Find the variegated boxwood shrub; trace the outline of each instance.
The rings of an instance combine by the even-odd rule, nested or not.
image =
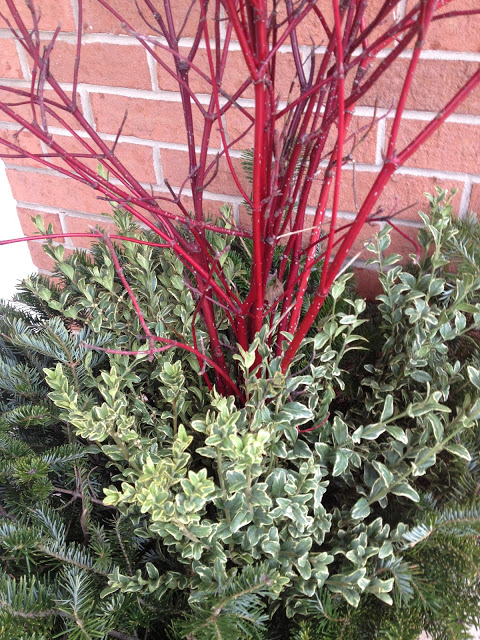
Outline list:
[[[116,564],[102,587],[102,598],[128,593],[166,603],[182,597],[193,615],[179,630],[190,638],[254,637],[270,618],[286,615],[298,622],[306,614],[332,620],[325,607],[336,603],[346,619],[354,609],[377,599],[376,616],[418,602],[432,597],[424,582],[429,569],[412,556],[424,545],[442,548],[441,531],[454,532],[461,538],[479,533],[478,514],[471,502],[462,509],[459,486],[479,478],[477,460],[480,411],[480,362],[476,332],[480,326],[480,264],[462,224],[452,222],[449,199],[441,192],[430,198],[431,214],[421,214],[425,227],[419,236],[423,251],[418,264],[401,265],[402,257],[389,252],[390,230],[387,226],[368,247],[383,289],[376,307],[366,312],[366,301],[345,295],[346,274],[333,286],[328,314],[321,318],[286,375],[269,349],[269,335],[262,329],[247,353],[236,346],[226,330],[223,337],[244,376],[245,404],[206,389],[196,357],[181,350],[166,350],[149,362],[147,356],[109,355],[102,370],[89,369],[91,349],[84,358],[84,375],[91,378],[76,385],[71,368],[60,363],[46,371],[50,399],[80,441],[89,444],[89,453],[107,462],[113,476],[104,490],[104,502],[133,524],[135,538],[152,550],[148,560],[128,571]],[[61,291],[34,279],[27,287],[74,326],[87,325],[96,335],[95,343],[121,350],[144,350],[137,319],[103,242],[94,247],[94,265],[80,252],[64,261],[61,247],[49,247],[67,286]],[[184,278],[181,263],[165,250],[125,243],[119,252],[126,277],[134,290],[151,331],[160,335],[189,341],[196,300]],[[240,282],[246,267],[219,237],[214,240],[232,281]],[[119,231],[132,233],[131,221],[123,212],[116,212]],[[421,607],[410,638],[429,621]],[[197,342],[209,340],[197,319]],[[314,628],[303,625],[304,638],[316,637]],[[351,630],[351,634],[324,637],[362,637]],[[465,615],[461,628],[475,621]],[[93,389],[99,401],[91,403]]]

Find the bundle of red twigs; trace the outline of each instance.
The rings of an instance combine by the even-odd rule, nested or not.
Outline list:
[[[390,177],[442,124],[480,83],[479,69],[409,144],[397,150],[397,142],[406,102],[429,24],[478,11],[442,10],[450,0],[420,0],[400,18],[394,17],[401,0],[386,0],[373,16],[369,0],[327,0],[192,0],[185,3],[183,20],[178,21],[178,3],[171,0],[136,0],[138,10],[152,35],[142,35],[106,0],[97,0],[179,85],[188,148],[189,168],[182,188],[157,197],[148,192],[117,157],[116,148],[124,123],[119,129],[115,142],[109,147],[84,116],[76,101],[82,55],[82,0],[78,0],[79,26],[71,91],[55,79],[49,64],[61,27],[56,30],[46,45],[39,21],[41,4],[27,0],[33,27],[28,28],[17,10],[18,0],[5,0],[7,10],[0,16],[31,60],[32,79],[30,89],[1,85],[0,111],[47,145],[48,153],[30,153],[11,140],[0,140],[7,149],[2,158],[35,158],[39,163],[96,189],[101,197],[119,203],[160,238],[156,246],[172,249],[184,265],[198,293],[198,307],[210,340],[208,360],[219,391],[229,393],[238,384],[228,366],[219,336],[216,305],[221,305],[238,342],[245,350],[265,323],[275,326],[272,343],[286,371],[310,328],[364,224],[376,219],[391,220],[395,212],[382,215],[376,204]],[[411,53],[401,92],[392,107],[393,123],[389,130],[383,163],[352,224],[337,225],[342,171],[363,132],[350,130],[356,102],[377,83],[400,55],[407,50]],[[252,214],[252,231],[218,226],[204,218],[203,193],[215,176],[220,158],[225,159],[234,182]],[[250,291],[242,297],[222,271],[221,261],[207,240],[206,230],[253,240]],[[247,192],[232,159],[232,146],[253,132],[253,186]],[[247,70],[243,83],[231,94],[223,89],[231,61],[231,42],[238,42]],[[284,45],[290,46],[294,67],[289,95],[280,101],[277,56]],[[303,59],[296,32],[307,19],[321,36],[322,48],[313,44],[307,60]],[[282,247],[282,256],[275,276],[281,284],[280,294],[268,305],[266,293],[276,247]],[[233,141],[225,127],[225,115],[237,110],[249,124]],[[82,153],[68,152],[49,131],[53,125],[65,129],[82,148]],[[194,39],[183,40],[182,27],[194,10],[200,17]],[[193,75],[209,86],[209,101],[200,100],[191,87]],[[313,295],[309,294],[307,311],[302,312],[313,269],[321,269],[320,281]],[[222,147],[213,163],[208,157],[212,136],[220,133]],[[321,177],[321,185],[314,202],[315,216],[307,218],[307,203],[312,205],[312,185]],[[193,197],[192,213],[182,204],[182,192],[187,185]],[[183,345],[204,361],[206,357],[195,345]],[[162,209],[162,200],[175,204],[176,214]],[[253,92],[253,108],[246,108],[242,99]],[[96,159],[104,169],[98,174],[91,166],[90,159]],[[199,135],[193,120],[203,118],[203,132]],[[200,44],[207,64],[197,62]],[[285,349],[284,331],[294,336]],[[156,338],[145,332],[152,345]]]

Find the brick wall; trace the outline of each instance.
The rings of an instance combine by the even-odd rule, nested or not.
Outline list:
[[[117,149],[120,159],[145,185],[159,193],[166,192],[164,177],[175,187],[180,187],[186,175],[187,149],[179,94],[173,82],[131,35],[123,35],[117,21],[95,0],[84,0],[82,61],[78,94],[83,113],[106,141],[113,141],[126,109],[129,114]],[[394,177],[379,202],[387,210],[398,200],[400,208],[419,202],[418,206],[407,211],[396,222],[408,234],[415,234],[419,224],[416,210],[426,205],[422,194],[436,186],[459,189],[455,202],[456,213],[462,217],[471,209],[480,212],[480,93],[477,89],[448,122]],[[405,111],[401,140],[406,140],[445,103],[478,66],[480,59],[480,16],[467,16],[432,26]],[[86,231],[100,221],[108,206],[92,189],[70,180],[49,169],[42,169],[29,159],[7,164],[9,181],[18,204],[18,214],[25,233],[32,233],[31,215],[42,213],[58,232]],[[355,192],[359,202],[366,193],[381,164],[385,136],[393,120],[392,100],[398,95],[401,77],[410,52],[406,52],[375,89],[367,94],[356,108],[355,128],[367,127],[373,121],[375,100],[377,104],[376,116],[386,116],[373,126],[368,138],[355,152],[355,165],[346,167],[341,195],[341,223],[355,217]],[[42,11],[41,27],[48,38],[61,20],[62,31],[52,57],[51,68],[68,90],[71,82],[76,38],[76,0],[36,0]],[[9,31],[1,28],[0,82],[28,89],[30,78],[29,63],[20,46],[12,41]],[[204,194],[205,207],[214,215],[222,203],[231,203],[239,220],[245,220],[239,195],[225,165],[220,163],[218,175]],[[227,83],[238,87],[245,73],[238,44],[233,43]],[[117,8],[136,26],[143,28],[133,0],[112,0],[112,5]],[[37,241],[31,241],[30,247],[34,262],[43,273],[52,266]],[[243,127],[242,115],[230,111],[225,120],[232,140]],[[313,33],[307,22],[299,32],[303,55],[308,55]],[[289,47],[284,45],[280,58],[286,77],[293,66]],[[19,127],[0,115],[0,134],[14,135]],[[478,8],[478,0],[458,0],[449,7],[467,9]],[[248,137],[231,152],[235,162],[239,164],[241,151],[253,144]],[[208,100],[202,80],[191,78],[202,104]],[[405,238],[399,236],[395,240],[395,250],[406,253],[412,250]],[[186,38],[191,37],[197,16],[193,11],[184,32]],[[59,127],[51,131],[68,146],[73,140]],[[21,133],[19,138],[37,152],[41,144]],[[367,227],[359,240],[366,240],[375,230]],[[251,108],[254,102],[248,96],[241,101],[244,107]],[[221,144],[217,135],[216,148],[211,149],[211,159]],[[197,63],[205,59],[201,45]],[[74,247],[72,240],[65,239],[65,247]],[[365,289],[371,278],[364,272]],[[190,6],[186,0],[179,0],[178,5]],[[77,245],[88,246],[88,241],[82,239]],[[400,3],[405,11],[410,0]],[[186,189],[185,199],[188,208],[189,193]],[[0,0],[2,13],[6,0]]]

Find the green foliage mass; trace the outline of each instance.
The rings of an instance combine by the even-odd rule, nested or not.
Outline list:
[[[408,270],[399,265],[400,256],[389,253],[390,231],[387,226],[370,246],[383,289],[373,321],[368,318],[365,301],[344,296],[349,275],[341,277],[332,288],[330,305],[286,375],[270,350],[267,329],[261,330],[247,353],[237,346],[226,328],[221,337],[242,380],[246,401],[208,391],[201,364],[187,350],[169,349],[149,358],[140,322],[116,272],[106,242],[95,244],[91,257],[79,252],[64,261],[61,247],[49,246],[64,284],[58,288],[41,277],[25,282],[18,298],[30,307],[25,311],[6,305],[1,309],[0,539],[3,561],[0,590],[0,628],[8,638],[92,638],[221,640],[251,638],[414,640],[426,628],[436,640],[466,638],[468,624],[480,623],[478,578],[480,518],[479,483],[480,358],[477,333],[480,326],[480,259],[475,249],[476,230],[453,220],[447,194],[437,192],[419,239],[425,251],[419,265]],[[168,250],[125,242],[115,248],[149,328],[156,335],[192,343],[207,344],[194,289],[184,275],[181,263]],[[230,281],[239,288],[245,264],[221,236],[212,238]],[[120,210],[114,214],[121,233],[150,239]],[[102,350],[147,351],[134,357]],[[372,325],[376,340],[367,339]]]

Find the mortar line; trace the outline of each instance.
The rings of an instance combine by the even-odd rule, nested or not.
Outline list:
[[[470,179],[474,185],[480,183],[480,175],[463,172],[444,171],[435,169],[428,169],[412,167],[402,167],[396,170],[396,175],[408,175],[414,177],[421,177],[443,179],[464,182]],[[6,163],[5,165],[7,169],[27,173],[36,173],[48,175],[56,175],[67,179],[69,177],[58,173],[56,170],[49,168],[40,168],[24,166],[19,166]],[[379,169],[377,165],[370,165],[359,163],[355,163],[355,172],[378,173]],[[353,171],[353,164],[345,164],[342,170]],[[239,202],[243,202],[242,197],[228,195],[229,198],[238,198]],[[149,187],[150,183],[140,183]],[[159,144],[160,150],[163,145]],[[153,185],[156,187],[162,185]]]
[[[467,217],[469,208],[473,184],[473,180],[466,180],[463,187],[459,209],[458,217],[461,219],[465,219]]]
[[[375,156],[375,161],[376,165],[383,165],[383,153],[385,148],[386,140],[386,123],[384,119],[378,121],[377,126],[377,136]]]
[[[157,74],[156,62],[152,55],[146,50],[145,50],[150,76],[151,81],[152,91],[157,92],[159,91],[158,81]]]
[[[407,175],[415,177],[430,178],[437,178],[441,180],[455,180],[459,182],[464,182],[471,180],[474,185],[480,183],[480,174],[472,174],[460,171],[445,171],[438,169],[433,169],[413,167],[401,167],[394,173],[397,175]],[[59,175],[56,170],[48,168],[42,168],[19,166],[6,163],[5,165],[7,169],[11,169],[27,173],[41,173],[49,175]],[[378,173],[379,169],[378,165],[372,164],[366,164],[355,162],[355,172]],[[343,171],[353,171],[353,166],[350,162],[343,166]],[[153,142],[150,146],[157,144],[160,149],[164,148],[169,149],[173,147]],[[209,150],[209,155],[215,155],[219,150]],[[62,175],[63,178],[69,178]]]
[[[239,228],[240,226],[240,218],[239,203],[233,203],[233,216],[235,223]]]
[[[79,27],[79,21],[78,23],[79,13],[78,0],[71,0],[72,11],[75,24],[78,30]],[[75,38],[77,37],[75,33]]]
[[[152,147],[153,151],[153,162],[156,180],[157,184],[164,184],[164,178],[162,162],[160,148],[159,144]]]
[[[94,116],[89,92],[84,89],[83,87],[79,86],[78,91],[80,98],[82,107],[82,111],[84,116],[95,131],[96,127]]]
[[[66,221],[65,216],[65,211],[61,210],[57,214],[60,222],[61,228],[63,233],[68,233],[68,230]],[[63,240],[65,245],[72,248],[75,246],[71,238],[67,237],[66,236]]]
[[[150,90],[101,85],[94,85],[81,82],[78,86],[78,91],[85,91],[91,94],[104,93],[104,94],[169,103],[181,103],[181,96],[179,92],[161,91],[155,92]],[[366,117],[385,115],[390,119],[394,118],[396,111],[383,108],[376,111],[374,107],[364,106],[357,106],[354,111],[354,115]],[[480,126],[480,115],[454,113],[446,119],[446,123],[466,124],[476,126]],[[406,120],[430,121],[438,115],[436,111],[405,110],[402,117]],[[10,86],[18,88],[29,88],[30,84],[22,79],[5,79],[1,81],[6,86]],[[255,100],[247,98],[241,98],[236,101],[245,108],[254,108]],[[209,94],[197,94],[197,98],[201,104],[208,105],[210,100]],[[71,91],[73,87],[72,83],[59,83],[65,91]],[[221,98],[219,104],[223,105],[228,102],[226,98]],[[279,102],[279,109],[283,108],[287,103]]]
[[[437,60],[468,61],[476,62],[480,61],[480,53],[474,52],[437,49],[424,49],[420,55],[421,59]],[[98,33],[84,33],[82,39],[86,44],[95,43],[143,46],[135,37],[128,34],[112,34],[100,32]],[[76,40],[76,33],[59,33],[57,40],[74,44]],[[193,38],[180,38],[179,47],[187,48],[193,46]],[[164,37],[148,36],[149,44],[154,45],[155,41],[161,44],[168,45]],[[292,54],[292,45],[285,44],[279,48],[279,53]],[[8,29],[4,28],[0,30],[0,39],[12,38],[12,34]],[[229,51],[242,51],[238,41],[232,40],[229,47]],[[40,37],[44,39],[51,38],[55,32],[47,30],[40,30]],[[387,57],[391,52],[392,48],[386,48],[375,56],[380,59]],[[400,53],[399,58],[411,58],[412,54],[411,49]],[[326,48],[321,44],[315,47],[315,53],[324,53]],[[206,49],[205,39],[201,39],[199,49]],[[215,41],[211,39],[210,46],[215,49]],[[303,44],[299,47],[310,49],[309,45]],[[74,13],[74,20],[78,21],[78,13]],[[221,38],[220,45],[224,46],[224,38]],[[354,55],[361,53],[360,48]]]
[[[25,80],[27,81],[31,81],[31,74],[26,53],[24,49],[21,45],[19,41],[15,39],[14,43],[17,53],[18,60]]]
[[[407,0],[400,0],[399,4],[397,5],[398,9],[398,16],[399,20],[404,18],[406,14],[407,4]]]
[[[225,13],[223,5],[220,5],[220,15],[219,13],[220,22],[219,26],[220,38],[222,42],[225,42],[226,34],[226,27],[224,17],[225,19]]]

